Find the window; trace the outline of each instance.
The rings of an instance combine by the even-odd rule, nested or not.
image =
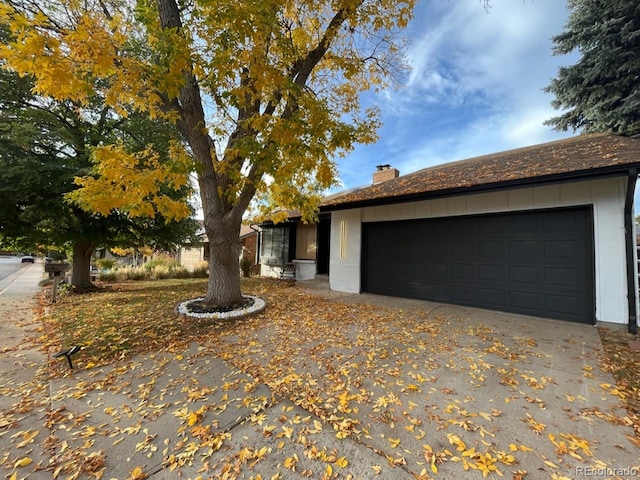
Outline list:
[[[261,263],[272,265],[280,265],[290,261],[290,229],[288,225],[283,227],[279,227],[263,228],[261,234],[262,234],[261,245]]]

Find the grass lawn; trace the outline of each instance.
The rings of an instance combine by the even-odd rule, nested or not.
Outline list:
[[[234,321],[217,323],[213,330],[211,322],[195,322],[178,318],[173,311],[180,301],[203,295],[206,289],[206,279],[172,279],[152,281],[127,282],[110,285],[103,283],[98,291],[82,294],[63,294],[54,306],[43,300],[42,304],[47,307],[48,314],[43,316],[45,334],[43,338],[51,353],[76,344],[83,346],[83,353],[73,360],[78,368],[91,368],[150,351],[179,351],[192,341],[216,341],[219,336],[233,327]],[[287,316],[287,309],[295,308],[300,315],[339,316],[343,319],[345,328],[349,328],[349,317],[354,314],[352,307],[345,316],[325,300],[300,291],[289,284],[267,279],[243,279],[243,292],[264,298],[270,307],[261,316],[261,322],[278,322]],[[637,420],[640,409],[640,344],[637,338],[624,332],[598,328],[605,348],[601,366],[614,375],[621,390],[625,393],[630,415]],[[66,370],[66,363],[61,358],[53,364],[54,374],[62,375]],[[277,378],[261,378],[271,384],[277,384]],[[331,330],[323,332],[314,331],[313,335],[331,335]],[[259,323],[250,323],[244,328],[259,328]],[[300,325],[302,332],[289,332],[297,335],[304,334],[305,327]],[[269,375],[265,372],[249,372],[255,375]],[[379,314],[372,310],[369,314],[375,317]],[[365,313],[367,308],[357,306]]]
[[[134,281],[111,284],[101,284],[97,291],[79,294],[61,294],[56,304],[49,305],[49,301],[43,297],[41,304],[47,308],[48,314],[43,316],[46,345],[52,353],[73,345],[82,345],[83,353],[73,360],[78,368],[91,368],[150,351],[177,351],[193,340],[211,331],[207,322],[196,323],[177,318],[174,309],[180,302],[203,295],[206,291],[206,279],[168,279],[149,281]],[[270,281],[243,280],[243,293],[263,295]],[[56,370],[59,374],[65,371],[65,362],[59,361]]]

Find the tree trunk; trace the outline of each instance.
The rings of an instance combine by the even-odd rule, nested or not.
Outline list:
[[[205,227],[210,246],[209,269],[209,276],[207,292],[204,302],[213,306],[231,306],[242,301],[240,280],[239,257],[241,249],[239,240],[240,220],[230,222],[216,222],[214,228]]]
[[[78,289],[84,289],[92,286],[90,274],[91,257],[95,246],[92,242],[82,241],[78,241],[73,244],[73,254],[72,269],[71,284]]]
[[[198,181],[204,217],[204,228],[210,243],[209,278],[205,302],[213,306],[227,307],[242,302],[240,283],[239,257],[240,251],[239,234],[242,216],[255,192],[254,184],[258,179],[253,176],[235,204],[226,197],[232,181],[221,171],[216,171],[215,145],[207,130],[202,127],[207,125],[199,83],[190,67],[184,71],[185,82],[177,99],[166,99],[166,107],[179,113],[177,125],[181,133],[187,141],[197,165]],[[166,29],[183,29],[177,0],[157,0],[158,9],[161,26]],[[241,167],[244,162],[240,161],[236,167]]]

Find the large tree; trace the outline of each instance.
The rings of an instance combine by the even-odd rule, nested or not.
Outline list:
[[[73,256],[72,285],[83,288],[91,284],[89,267],[92,254],[96,247],[135,246],[149,245],[166,249],[174,248],[177,243],[191,238],[196,228],[195,221],[184,219],[167,221],[162,215],[133,216],[114,210],[105,215],[91,213],[68,201],[66,197],[79,188],[75,181],[77,176],[86,176],[93,168],[90,152],[92,147],[104,141],[118,141],[121,148],[127,148],[131,151],[141,151],[152,143],[160,150],[168,150],[170,140],[175,134],[166,122],[151,121],[144,115],[132,115],[125,119],[114,115],[104,106],[91,103],[82,108],[70,102],[46,100],[32,92],[33,84],[31,77],[19,78],[17,74],[0,69],[0,246],[6,245],[25,251],[43,251],[47,249],[71,250]],[[187,188],[165,192],[175,201],[184,206],[188,193]],[[110,191],[108,195],[117,197],[117,192]]]
[[[640,2],[624,0],[569,0],[568,5],[571,12],[564,32],[554,37],[554,54],[560,55],[578,51],[580,55],[578,61],[573,65],[560,68],[558,75],[545,90],[556,95],[552,105],[557,109],[567,110],[544,123],[561,130],[582,129],[586,132],[606,132],[630,136],[640,136]]]
[[[379,121],[376,108],[361,109],[359,93],[371,88],[382,88],[399,77],[404,69],[399,32],[410,21],[415,0],[196,0],[185,2],[174,0],[51,0],[45,4],[34,0],[5,0],[0,17],[12,30],[16,39],[0,50],[0,54],[17,73],[34,75],[39,94],[83,104],[96,95],[120,112],[132,109],[175,121],[195,161],[205,227],[211,245],[209,282],[205,302],[225,306],[241,301],[237,240],[243,216],[253,199],[265,209],[270,205],[301,209],[306,219],[312,218],[321,191],[336,181],[335,157],[349,151],[357,142],[374,142]],[[127,205],[112,206],[123,210]]]

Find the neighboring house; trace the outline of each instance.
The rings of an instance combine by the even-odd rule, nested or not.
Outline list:
[[[196,234],[198,241],[188,245],[185,245],[179,249],[176,255],[178,261],[187,269],[192,270],[200,263],[209,259],[209,242],[204,229],[200,229]],[[257,255],[258,251],[258,229],[242,224],[239,236],[239,241],[241,249],[241,257],[249,258],[256,265],[258,259]]]
[[[241,254],[240,258],[247,258],[251,261],[253,265],[258,264],[259,259],[258,254],[258,247],[259,229],[256,227],[248,225],[242,225],[241,228],[239,237],[241,248]]]
[[[201,263],[209,260],[209,242],[203,228],[202,228],[196,232],[197,241],[181,246],[176,253],[176,259],[182,266],[191,271]]]
[[[436,166],[396,178],[392,170],[387,181],[325,200],[321,207],[322,214],[331,213],[329,281],[331,290],[356,293],[364,292],[429,300],[590,324],[600,321],[627,324],[630,331],[636,332],[638,305],[637,255],[633,205],[635,186],[640,164],[640,140],[596,133]]]
[[[102,259],[115,260],[119,265],[133,267],[142,265],[151,259],[152,257],[143,253],[136,249],[130,249],[131,253],[121,256],[116,255],[107,248],[102,247],[95,250],[92,259],[92,263]]]

